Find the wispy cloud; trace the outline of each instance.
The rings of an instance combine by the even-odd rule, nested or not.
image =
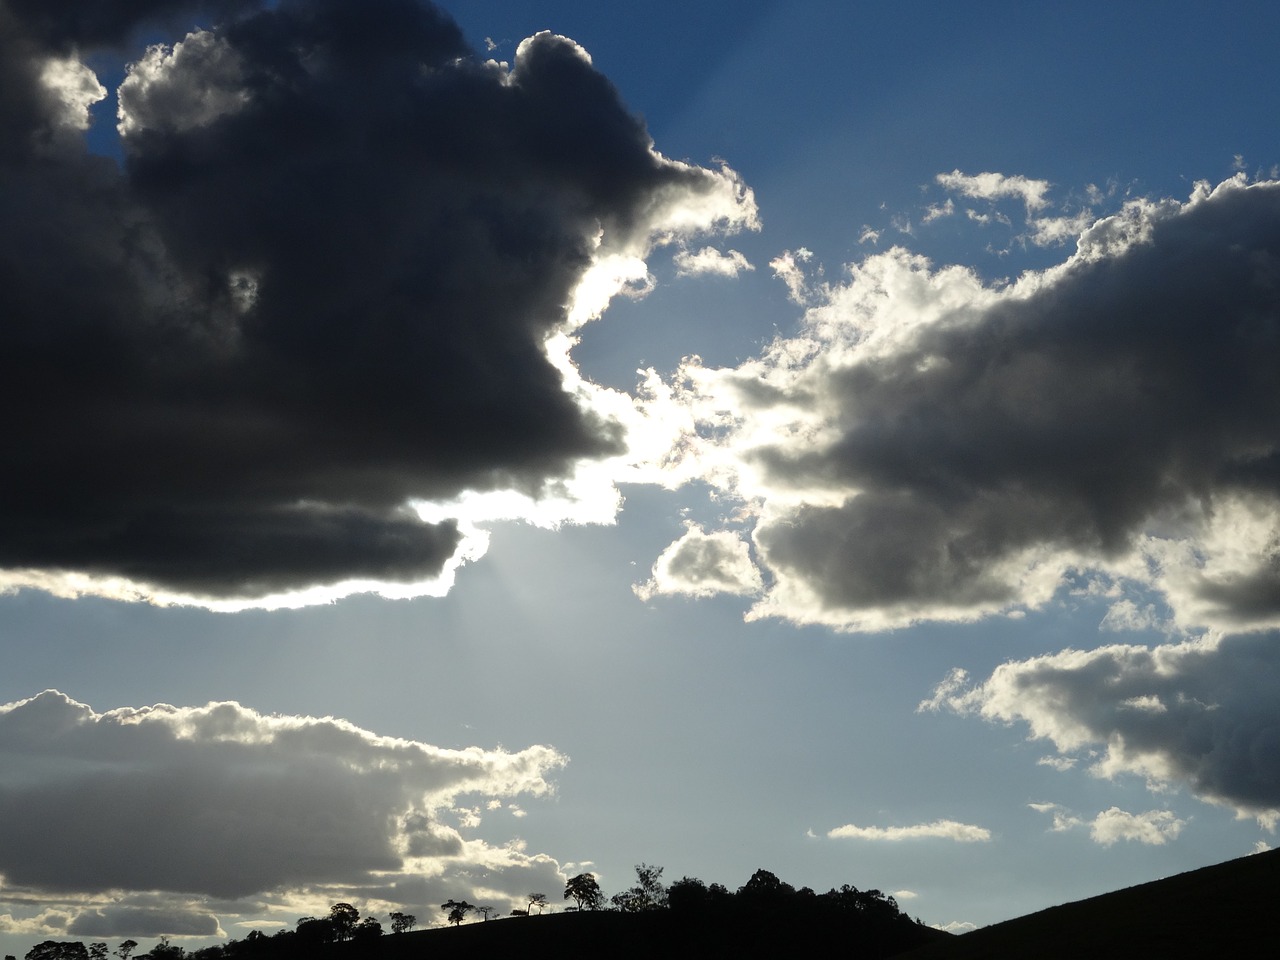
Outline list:
[[[861,827],[851,824],[833,828],[827,832],[827,837],[835,839],[854,839],[893,842],[926,838],[943,839],[965,843],[991,841],[991,831],[985,828],[944,819],[925,824],[906,826],[876,827]]]
[[[673,260],[677,268],[678,275],[684,276],[709,274],[730,277],[734,277],[744,271],[753,271],[754,267],[743,254],[736,250],[720,251],[712,247],[704,247],[695,253],[687,250],[681,250],[675,254]]]
[[[969,175],[957,169],[949,173],[941,173],[936,176],[936,182],[944,188],[966,197],[991,200],[1010,198],[1022,199],[1029,213],[1041,209],[1048,205],[1047,194],[1051,186],[1048,181],[1032,179],[1021,175],[1007,175],[995,172],[985,172]]]

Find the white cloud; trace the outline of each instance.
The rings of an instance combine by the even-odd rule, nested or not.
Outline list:
[[[1125,774],[1143,777],[1154,790],[1183,785],[1202,800],[1227,806],[1272,828],[1280,813],[1280,649],[1274,634],[1199,639],[1154,647],[1115,644],[1087,651],[1070,650],[1000,665],[986,680],[966,687],[951,672],[927,703],[999,722],[1026,724],[1033,739],[1049,740],[1063,754],[1097,748],[1103,752],[1089,770],[1097,777],[1112,778]]]
[[[62,109],[58,118],[63,126],[73,130],[86,130],[90,124],[89,107],[107,97],[107,91],[90,68],[74,57],[52,58],[46,61],[41,73],[41,81],[58,101]]]
[[[1021,175],[1009,176],[991,171],[968,176],[957,169],[949,173],[938,174],[935,179],[944,188],[971,198],[993,200],[1012,198],[1022,199],[1028,212],[1041,209],[1049,204],[1045,196],[1051,186],[1047,181],[1031,179]]]
[[[1148,845],[1162,845],[1178,836],[1186,822],[1177,818],[1168,810],[1154,810],[1139,814],[1132,814],[1113,806],[1097,815],[1090,825],[1091,839],[1104,846],[1110,846],[1121,840],[1137,842]]]
[[[170,48],[163,45],[151,45],[140,60],[129,65],[127,74],[118,91],[118,130],[122,136],[134,136],[147,129],[160,128],[177,131],[208,125],[218,118],[239,111],[250,99],[238,54],[225,39],[210,31],[194,31]]]
[[[953,215],[955,211],[954,201],[949,198],[942,204],[931,205],[927,207],[924,215],[921,219],[921,223],[928,223],[938,219],[949,217]]]
[[[0,868],[10,909],[7,925],[21,930],[99,936],[212,935],[224,924],[312,911],[338,899],[422,909],[452,894],[516,901],[530,882],[563,882],[555,859],[525,852],[520,842],[497,845],[463,833],[479,826],[479,809],[491,799],[548,795],[554,788],[548,776],[567,761],[561,753],[542,745],[518,751],[440,748],[423,742],[380,736],[339,719],[260,714],[231,701],[198,707],[155,706],[98,712],[55,691],[0,707],[0,761],[6,773],[0,792]],[[83,815],[89,797],[93,815]]]
[[[1071,216],[1036,218],[1030,220],[1031,234],[1030,238],[1033,243],[1039,246],[1057,245],[1074,240],[1093,223],[1096,217],[1092,209],[1084,209]]]
[[[978,928],[976,924],[966,921],[952,921],[945,924],[931,924],[933,928],[945,931],[954,934],[963,934],[969,932]]]
[[[891,895],[898,901],[903,901],[912,900],[918,898],[919,894],[914,891],[907,889],[893,891]]]
[[[861,827],[850,824],[828,830],[827,837],[835,839],[856,839],[893,842],[925,838],[936,838],[965,843],[991,841],[991,831],[985,828],[944,819],[925,824],[901,827]]]
[[[1028,807],[1038,812],[1052,814],[1053,822],[1050,829],[1054,832],[1066,832],[1083,824],[1082,820],[1057,803],[1047,802],[1049,803],[1029,803]]]
[[[785,283],[792,301],[801,305],[807,305],[810,297],[809,284],[802,265],[811,261],[814,256],[810,250],[802,247],[792,251],[785,251],[770,261],[769,265],[775,275]]]
[[[651,579],[632,588],[641,599],[647,600],[658,594],[680,594],[697,597],[708,597],[720,593],[747,595],[758,593],[763,587],[761,576],[750,557],[748,544],[732,531],[717,531],[707,535],[696,522],[688,521],[684,535],[666,548],[654,564]]]
[[[1075,767],[1078,762],[1076,758],[1068,757],[1062,757],[1048,756],[1037,759],[1037,765],[1046,766],[1061,772],[1069,770]]]
[[[1075,828],[1082,825],[1083,821],[1079,818],[1073,815],[1063,811],[1055,811],[1053,814],[1053,823],[1051,829],[1054,832],[1064,832]]]
[[[741,271],[754,271],[754,267],[740,251],[731,249],[726,252],[719,251],[708,245],[695,253],[682,249],[675,254],[673,259],[679,276],[687,276],[709,274],[735,278]]]

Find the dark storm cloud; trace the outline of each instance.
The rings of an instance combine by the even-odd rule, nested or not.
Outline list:
[[[1186,203],[1140,204],[1086,232],[1072,261],[1002,292],[983,287],[971,274],[932,270],[900,250],[869,259],[848,286],[824,287],[803,339],[778,342],[763,359],[735,371],[693,372],[725,406],[741,409],[740,491],[767,503],[755,534],[759,552],[777,580],[760,611],[839,624],[889,625],[934,617],[961,617],[1047,600],[1067,568],[1096,567],[1143,578],[1151,569],[1190,622],[1259,626],[1280,617],[1280,470],[1280,184],[1231,181]],[[766,418],[784,415],[795,428],[777,429]],[[760,443],[764,423],[774,436]]]
[[[1181,783],[1203,799],[1232,806],[1273,826],[1280,812],[1280,645],[1273,633],[1155,647],[1112,645],[1089,651],[1074,650],[1001,665],[982,683],[966,689],[962,672],[951,675],[925,708],[945,707],[999,721],[1028,724],[1032,737],[1050,740],[1063,753],[1074,754],[1101,747],[1106,753],[1092,768],[1100,775],[1136,774],[1156,783]]]
[[[163,909],[121,906],[115,906],[81,912],[68,926],[67,935],[98,938],[103,937],[215,936],[219,931],[218,919],[212,914],[179,909]]]
[[[518,752],[442,749],[424,743],[381,737],[334,718],[265,716],[235,703],[214,703],[194,709],[162,705],[97,712],[53,690],[0,708],[0,871],[9,887],[55,892],[166,891],[229,898],[315,883],[362,883],[375,871],[392,878],[409,857],[453,858],[459,867],[493,852],[481,842],[465,852],[456,833],[439,820],[459,795],[499,797],[548,792],[545,775],[567,761],[550,747],[534,746]],[[122,923],[130,918],[107,913],[84,922]]]
[[[96,0],[65,0],[58,2],[43,0],[5,0],[4,6],[9,14],[19,22],[27,36],[43,45],[57,47],[110,45],[122,43],[138,27],[181,24],[183,19],[193,16],[215,17],[259,6],[258,0]]]
[[[351,579],[416,582],[438,575],[461,540],[454,524],[428,525],[402,510],[407,500],[506,487],[536,494],[584,459],[619,451],[621,430],[574,401],[544,351],[598,245],[643,244],[660,225],[656,210],[723,191],[725,175],[663,160],[609,83],[573,43],[545,34],[524,43],[511,68],[477,62],[445,15],[412,0],[287,0],[268,10],[241,3],[191,5],[226,20],[142,56],[119,91],[126,167],[86,154],[72,116],[88,103],[76,85],[49,81],[50,57],[122,38],[161,11],[156,2],[44,4],[4,0],[0,64],[0,389],[10,428],[0,469],[0,568],[122,577],[181,595],[242,597]]]

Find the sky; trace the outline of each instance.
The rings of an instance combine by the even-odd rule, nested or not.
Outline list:
[[[1280,816],[1280,173],[1275,12],[1266,4],[1021,4],[456,2],[287,0],[0,2],[0,391],[7,413],[0,502],[0,951],[20,956],[46,938],[202,945],[280,929],[343,900],[383,920],[396,909],[439,925],[447,898],[511,909],[590,870],[609,894],[627,888],[640,861],[735,889],[762,867],[795,886],[879,888],[924,922],[958,931],[1269,848]]]

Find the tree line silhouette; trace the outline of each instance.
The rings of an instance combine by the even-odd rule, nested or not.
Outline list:
[[[911,945],[921,940],[922,925],[902,912],[893,897],[876,890],[860,890],[847,884],[820,894],[807,887],[796,889],[765,869],[758,870],[737,892],[687,876],[668,885],[662,882],[663,868],[642,863],[635,866],[636,883],[606,899],[595,874],[582,872],[566,881],[562,899],[574,903],[563,912],[664,915],[666,924],[683,937],[703,937],[720,944],[746,937],[758,946],[788,932],[793,947],[796,933],[807,928],[839,931],[843,940],[858,942],[866,956],[887,956],[898,944]],[[382,923],[373,915],[362,917],[352,903],[334,903],[325,917],[301,917],[292,929],[283,929],[270,936],[255,930],[242,939],[189,951],[162,938],[149,952],[136,955],[137,941],[125,940],[112,952],[118,960],[268,960],[273,957],[310,956],[334,943],[379,944],[385,933]],[[25,955],[25,960],[111,960],[106,942],[50,941],[41,942]],[[440,905],[444,922],[457,928],[477,914],[485,923],[498,911],[493,907],[451,899]],[[415,915],[393,911],[386,919],[392,936],[407,933],[419,924]],[[526,908],[512,910],[510,916],[527,916],[548,906],[548,895],[535,891],[525,896]]]

